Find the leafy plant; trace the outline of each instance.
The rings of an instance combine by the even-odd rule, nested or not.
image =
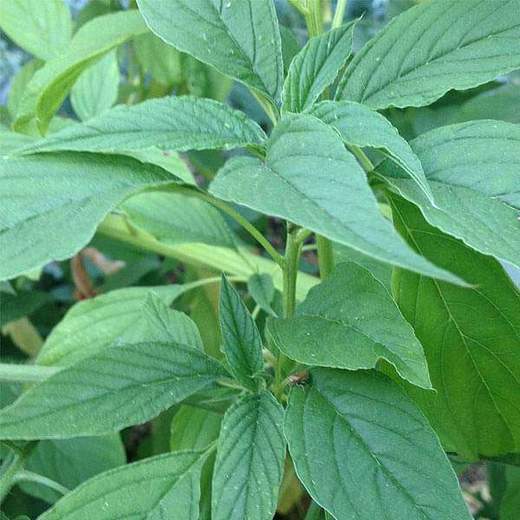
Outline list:
[[[347,12],[345,1],[291,0],[284,12],[307,28],[308,40],[301,49],[294,28],[281,26],[273,0],[137,0],[126,10],[114,1],[94,0],[73,20],[63,0],[0,0],[0,26],[10,40],[33,56],[12,81],[6,113],[7,127],[0,129],[0,262],[3,344],[0,367],[0,495],[8,518],[23,514],[46,520],[141,518],[268,520],[273,517],[346,520],[405,519],[458,520],[471,517],[454,470],[462,463],[487,463],[494,501],[481,510],[490,518],[518,518],[518,465],[520,450],[520,296],[507,271],[520,266],[520,89],[513,71],[520,69],[520,0],[424,0],[405,10],[359,48],[368,20]]]

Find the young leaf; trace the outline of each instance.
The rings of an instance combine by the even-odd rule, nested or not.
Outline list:
[[[433,195],[427,181],[420,161],[409,145],[385,117],[363,105],[354,102],[342,101],[337,102],[329,101],[323,101],[312,108],[310,113],[337,130],[346,144],[362,147],[368,147],[380,149],[395,162],[404,169],[420,188],[429,200],[433,201]]]
[[[267,313],[273,316],[277,315],[271,307],[275,294],[275,290],[273,281],[270,275],[266,274],[254,273],[248,280],[247,284],[249,293],[259,307]]]
[[[187,96],[148,100],[133,106],[120,105],[88,121],[87,123],[66,128],[22,150],[28,153],[67,150],[110,153],[145,150],[154,147],[164,150],[174,150],[179,151],[224,148],[228,149],[245,146],[249,144],[261,144],[265,138],[265,134],[260,127],[243,113],[216,101]]]
[[[213,0],[138,0],[139,9],[151,30],[165,41],[179,50],[190,54],[203,62],[213,66],[221,72],[242,82],[274,100],[278,100],[283,80],[283,72],[280,36],[276,14],[272,0],[230,0],[216,2]]]
[[[198,520],[200,491],[199,483],[201,470],[207,453],[198,451],[184,451],[153,457],[106,472],[89,480],[57,502],[55,506],[40,516],[38,520],[89,520],[95,518],[99,520],[114,520],[124,518],[145,518],[151,520],[157,520],[165,518],[176,518],[186,520]]]
[[[457,278],[433,265],[407,247],[387,220],[380,213],[374,196],[367,183],[365,174],[353,156],[345,148],[336,132],[313,116],[303,114],[287,116],[275,128],[267,144],[267,157],[265,162],[252,157],[236,157],[227,162],[210,186],[210,192],[222,199],[232,201],[264,213],[287,219],[333,240],[349,246],[377,259],[415,271],[459,283]]]
[[[146,422],[174,404],[214,383],[220,377],[226,376],[226,371],[215,361],[196,348],[169,341],[116,344],[58,372],[27,391],[14,403],[0,411],[0,439],[55,439],[112,433],[129,426]]]
[[[426,388],[431,388],[426,360],[421,345],[384,286],[373,277],[368,270],[353,263],[339,264],[333,273],[324,281],[310,291],[306,299],[297,309],[296,316],[288,319],[269,320],[269,332],[276,346],[288,357],[304,364],[348,369],[375,368],[379,359],[385,359],[395,367],[399,375],[413,384]]]
[[[114,434],[109,436],[91,437],[86,437],[74,439],[40,441],[28,459],[25,468],[26,469],[51,479],[68,489],[72,490],[91,477],[108,470],[125,464],[126,458],[123,444],[119,436]],[[56,502],[61,496],[58,492],[39,484],[31,482],[21,482],[20,486],[24,492],[37,497],[50,503]]]
[[[74,83],[83,71],[103,56],[132,37],[147,32],[146,26],[136,9],[97,17],[80,28],[73,38],[65,53],[47,62],[43,68],[38,70],[28,85],[20,104],[18,117],[15,123],[15,128],[19,131],[30,130],[35,123],[42,134],[46,133],[49,122],[62,103]]]
[[[395,222],[406,238],[422,253],[454,273],[463,274],[474,287],[470,289],[464,289],[399,270],[395,272],[394,292],[401,311],[414,328],[416,335],[423,345],[428,362],[432,382],[437,393],[423,392],[410,386],[407,390],[425,412],[447,448],[458,452],[468,459],[475,459],[482,455],[493,456],[517,451],[520,446],[520,413],[517,404],[520,375],[520,357],[518,353],[520,342],[520,300],[518,292],[498,262],[469,249],[457,240],[428,225],[413,205],[395,196],[393,200]]]
[[[296,56],[291,63],[284,85],[282,96],[283,101],[282,108],[288,112],[301,112],[311,107],[323,92],[336,78],[340,70],[351,55],[353,34],[355,24],[353,22],[310,39],[305,46]]]
[[[43,60],[48,60],[59,56],[66,51],[71,39],[72,26],[69,8],[63,0],[0,0],[0,27],[11,40],[28,52]]]
[[[88,120],[102,113],[112,107],[117,100],[120,76],[117,59],[115,51],[112,51],[82,73],[72,88],[71,93],[71,102],[74,110],[78,117],[83,121]]]
[[[283,420],[283,410],[280,405],[268,391],[255,395],[250,395],[240,398],[225,414],[219,439],[213,479],[212,520],[241,520],[245,519],[270,520],[275,513],[279,486],[281,482],[285,455],[285,441],[282,430]]]
[[[391,107],[424,106],[430,104],[452,89],[465,90],[485,83],[500,75],[520,68],[520,54],[513,51],[520,36],[520,10],[515,0],[496,2],[468,0],[437,0],[425,2],[404,12],[366,44],[349,66],[337,94],[338,99],[348,99],[366,104],[375,109]]]
[[[228,281],[224,275],[222,277],[219,307],[219,315],[222,334],[222,349],[234,375],[242,384],[255,391],[258,385],[255,380],[263,370],[262,343],[260,334],[254,321],[239,295]]]
[[[167,308],[170,324],[169,330],[165,331],[157,327],[151,330],[150,321],[155,322],[162,316],[162,312],[157,310],[157,302],[161,302],[165,308],[192,286],[190,284],[155,287],[133,287],[116,290],[75,304],[53,330],[46,340],[37,358],[38,365],[69,366],[102,350],[118,340],[122,342],[137,342],[149,338],[150,334],[154,340],[168,341],[169,339],[198,348],[202,347],[198,331],[193,331],[194,324],[187,316]],[[158,316],[154,321],[153,312]]]
[[[471,518],[461,495],[456,476],[434,433],[421,413],[396,385],[380,373],[360,371],[354,372],[320,368],[312,370],[312,384],[305,388],[294,387],[291,392],[284,427],[292,459],[299,477],[314,500],[338,519],[372,520],[376,518],[404,518],[412,520],[458,520]]]
[[[175,451],[192,449],[196,450],[205,449],[214,441],[218,438],[219,433],[222,420],[222,415],[209,410],[188,405],[182,405],[175,414],[171,423],[170,442],[170,450]]]
[[[0,279],[8,279],[38,268],[50,261],[66,259],[74,254],[90,240],[98,224],[112,208],[126,196],[145,187],[175,182],[176,178],[160,168],[141,164],[130,158],[75,154],[51,154],[43,156],[30,156],[22,158],[0,158],[0,197],[2,201],[0,212]]]
[[[483,253],[492,255],[520,267],[520,223],[518,219],[520,206],[520,125],[496,121],[476,121],[436,129],[421,136],[412,142],[412,147],[420,158],[435,198],[436,206],[432,206],[409,180],[403,178],[403,173],[391,165],[385,163],[378,169],[392,189],[418,206],[429,223],[454,236],[463,240],[466,244]]]

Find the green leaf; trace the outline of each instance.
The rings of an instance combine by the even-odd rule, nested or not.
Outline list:
[[[50,294],[42,291],[23,291],[16,293],[0,292],[0,328],[10,322],[19,319],[30,314],[48,302],[52,301]]]
[[[63,0],[0,0],[0,28],[18,45],[35,56],[44,60],[48,60],[63,54],[69,46],[72,32],[72,25],[69,9]]]
[[[78,117],[83,121],[89,120],[98,115],[111,108],[117,100],[120,76],[116,53],[117,52],[113,51],[107,54],[96,63],[88,68],[81,74],[71,90],[71,102],[74,110]]]
[[[420,158],[435,198],[436,206],[431,205],[409,180],[403,179],[403,174],[397,169],[386,163],[379,170],[393,190],[420,207],[421,211],[428,222],[445,232],[463,240],[466,244],[483,253],[492,255],[520,267],[520,223],[518,219],[520,206],[520,125],[496,121],[477,121],[439,128],[423,135],[412,142],[412,147]]]
[[[50,261],[66,259],[73,255],[91,239],[98,224],[113,207],[125,197],[145,187],[163,185],[178,181],[172,175],[157,167],[141,164],[130,158],[102,156],[90,154],[50,154],[43,156],[30,156],[22,158],[0,158],[0,197],[3,202],[0,211],[0,279],[8,279],[38,268]]]
[[[124,447],[118,435],[89,437],[61,440],[48,440],[39,442],[36,448],[27,461],[25,468],[26,469],[51,479],[68,489],[72,490],[91,477],[108,470],[125,464],[126,458]],[[22,482],[21,487],[24,492],[37,497],[49,503],[54,503],[62,496],[58,493],[47,487],[31,482]]]
[[[393,283],[395,296],[401,310],[414,329],[425,350],[432,382],[437,393],[424,392],[409,386],[407,390],[421,407],[440,436],[447,449],[458,452],[468,459],[475,459],[482,455],[493,456],[516,451],[520,448],[520,412],[517,405],[520,374],[520,356],[517,349],[520,344],[520,298],[518,292],[498,262],[466,247],[459,241],[428,225],[413,205],[395,196],[393,201],[395,221],[403,234],[420,252],[456,274],[463,274],[474,287],[464,289],[399,270],[395,272]]]
[[[500,505],[500,520],[515,520],[517,517],[520,510],[520,468],[517,467],[507,466],[505,470],[505,474],[507,486]]]
[[[165,43],[159,38],[152,33],[147,33],[134,39],[134,46],[137,59],[143,71],[150,74],[153,80],[158,82],[167,86],[181,84],[183,79],[181,58],[182,59],[181,53]]]
[[[0,130],[0,154],[7,155],[13,152],[22,147],[34,143],[34,138],[30,136],[10,131],[4,131]],[[0,161],[2,158],[0,156]]]
[[[268,391],[255,395],[250,395],[240,398],[225,414],[219,439],[213,479],[212,520],[241,520],[245,519],[270,520],[273,516],[276,509],[278,492],[282,477],[285,454],[285,442],[282,431],[283,419],[283,409]]]
[[[139,13],[135,10],[130,10],[97,17],[82,26],[74,36],[66,51],[59,56],[49,61],[37,72],[29,83],[20,104],[18,118],[15,123],[15,128],[19,131],[26,131],[32,129],[35,123],[41,133],[45,133],[52,117],[59,108],[72,86],[84,70],[93,64],[104,55],[134,36],[145,33],[147,29]]]
[[[215,361],[196,348],[171,341],[166,342],[117,343],[69,367],[63,369],[27,391],[14,403],[0,411],[0,439],[56,439],[112,433],[129,426],[146,422],[174,404],[207,387],[226,374],[225,370]]]
[[[170,447],[171,451],[175,451],[193,449],[197,450],[207,448],[214,441],[218,438],[219,433],[222,420],[222,415],[209,410],[188,405],[182,405],[175,414],[171,423],[170,442]]]
[[[221,246],[232,248],[236,247],[238,240],[230,228],[222,214],[206,201],[186,193],[177,193],[173,191],[163,192],[142,192],[127,199],[120,207],[129,217],[134,225],[149,231],[162,242],[168,244],[199,243]]]
[[[266,274],[254,273],[248,280],[247,285],[249,293],[257,305],[268,314],[275,316],[276,314],[271,306],[275,295],[275,289],[271,275]]]
[[[352,52],[352,46],[353,32],[355,24],[352,22],[343,26],[310,39],[305,46],[296,56],[291,63],[284,85],[282,96],[283,101],[282,108],[289,112],[301,112],[311,107],[317,100],[323,92],[335,79]]]
[[[353,60],[347,70],[338,93],[338,98],[357,101],[378,109],[390,107],[424,106],[430,104],[452,89],[465,90],[486,83],[500,75],[520,68],[520,53],[515,51],[520,32],[520,11],[515,0],[496,2],[468,0],[437,0],[422,3],[414,8],[407,10],[369,41]]]
[[[337,130],[346,144],[351,145],[380,149],[396,163],[405,170],[420,188],[429,200],[433,201],[433,195],[427,181],[420,161],[408,143],[400,136],[398,132],[385,117],[363,105],[354,102],[342,101],[337,102],[329,101],[324,101],[314,106],[310,113]]]
[[[120,105],[90,120],[84,124],[66,128],[22,150],[28,153],[47,151],[67,150],[112,153],[145,150],[155,147],[164,150],[182,151],[221,148],[229,149],[254,144],[261,144],[266,136],[260,127],[243,113],[214,100],[183,96],[149,100],[133,106]]]
[[[200,348],[200,336],[197,338],[197,334],[180,334],[181,330],[189,331],[190,325],[183,325],[189,318],[181,313],[167,309],[172,321],[171,331],[166,335],[157,328],[150,331],[150,319],[154,325],[153,311],[157,311],[157,300],[167,307],[192,286],[191,284],[153,287],[133,287],[116,290],[75,304],[53,330],[46,340],[37,358],[37,363],[41,365],[69,366],[104,349],[116,341],[127,342],[141,341],[151,333],[154,339],[161,339],[167,341],[172,338],[181,343]],[[164,315],[159,309],[158,316]],[[195,340],[188,341],[189,336]]]
[[[459,280],[411,251],[404,243],[387,220],[380,214],[376,200],[366,181],[365,174],[353,156],[345,148],[336,132],[318,119],[309,115],[286,116],[275,128],[267,144],[267,157],[265,162],[252,157],[239,157],[228,160],[208,189],[217,197],[240,204],[264,213],[289,220],[335,241],[349,246],[374,258],[419,272],[455,282]]]
[[[400,389],[382,374],[362,371],[353,372],[319,368],[312,371],[312,384],[306,388],[294,387],[291,392],[284,427],[290,451],[297,473],[313,500],[340,520],[372,520],[378,518],[404,518],[412,520],[458,520],[471,518],[461,495],[456,476],[435,435],[424,417]]]
[[[41,67],[41,61],[34,59],[28,62],[22,67],[19,70],[12,78],[9,88],[7,106],[11,119],[15,120],[17,115],[20,102],[24,94],[27,85],[34,75],[37,70]]]
[[[207,0],[200,0],[195,3],[191,0],[138,0],[139,9],[151,30],[167,43],[214,67],[221,72],[240,81],[275,100],[278,100],[283,80],[283,69],[280,36],[275,9],[271,0],[229,0],[225,1]]]
[[[462,104],[460,111],[456,114],[457,122],[487,119],[500,120],[512,123],[520,123],[520,90],[516,84],[512,83],[489,91],[486,91],[474,97]]]
[[[39,520],[113,520],[124,518],[145,518],[151,520],[159,520],[165,518],[175,518],[189,520],[197,520],[200,494],[199,480],[202,466],[206,457],[206,452],[194,451],[185,451],[153,457],[106,472],[89,480],[67,495],[52,508],[40,516]]]
[[[258,384],[255,380],[263,370],[262,345],[261,337],[257,327],[247,308],[236,291],[223,275],[222,277],[219,305],[219,316],[222,335],[222,348],[234,376],[244,385],[252,390],[256,390]]]
[[[295,317],[287,319],[269,320],[269,332],[276,346],[290,358],[304,364],[348,369],[375,368],[380,359],[384,359],[393,365],[401,376],[413,384],[426,388],[431,388],[426,360],[421,345],[414,335],[413,330],[405,320],[385,287],[364,268],[353,263],[339,264],[333,273],[324,281],[310,291],[305,301],[298,306]]]

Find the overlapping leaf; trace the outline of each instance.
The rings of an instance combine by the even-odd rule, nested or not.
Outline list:
[[[394,290],[401,311],[414,328],[416,335],[423,345],[428,362],[432,383],[437,392],[432,393],[409,387],[408,391],[425,412],[448,450],[456,450],[468,459],[475,459],[482,455],[493,456],[518,451],[520,444],[520,411],[517,404],[520,376],[520,295],[498,262],[466,247],[459,241],[428,225],[414,206],[401,199],[394,198],[394,219],[402,233],[418,250],[444,267],[464,276],[475,287],[464,289],[400,270],[395,273]]]
[[[343,87],[339,89],[338,98],[361,102],[377,109],[391,107],[424,106],[430,104],[452,89],[463,90],[483,84],[500,75],[520,68],[520,55],[517,51],[520,34],[520,11],[516,0],[495,1],[479,0],[437,0],[429,2],[424,2],[400,15],[367,44],[354,58],[343,79]]]
[[[276,346],[288,357],[304,364],[348,369],[375,368],[379,359],[384,359],[394,365],[401,376],[412,383],[425,388],[431,388],[426,361],[421,345],[384,286],[372,276],[368,270],[353,263],[345,263],[337,266],[335,271],[324,281],[310,291],[306,299],[297,309],[295,318],[269,320],[269,331]]]
[[[372,520],[376,518],[403,518],[417,520],[459,520],[471,518],[461,495],[457,479],[433,431],[422,414],[395,384],[379,373],[362,371],[352,372],[328,369],[313,369],[312,382],[306,389],[295,387],[291,392],[284,429],[298,476],[313,499],[337,518],[344,520]]]
[[[342,243],[380,260],[426,274],[457,282],[456,278],[415,254],[406,246],[388,221],[380,214],[375,198],[366,181],[365,174],[355,159],[345,148],[336,132],[313,116],[304,114],[286,117],[274,130],[268,142],[266,162],[250,157],[233,158],[222,168],[210,186],[210,191],[217,197],[235,202],[264,213],[284,218],[318,233],[332,240]]]

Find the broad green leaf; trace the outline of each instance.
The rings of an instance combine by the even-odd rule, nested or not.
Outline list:
[[[129,217],[134,225],[149,231],[162,242],[169,244],[198,243],[221,246],[232,248],[236,247],[238,240],[232,231],[221,213],[211,205],[197,197],[184,193],[177,193],[173,191],[163,192],[144,192],[133,196],[126,200],[120,207]]]
[[[67,49],[70,43],[72,28],[71,18],[68,6],[63,0],[0,0],[0,27],[14,42],[25,50],[37,57],[46,60],[62,55]]]
[[[345,263],[337,266],[334,272],[324,281],[310,291],[306,299],[298,307],[294,318],[269,320],[269,332],[276,346],[290,358],[304,364],[354,370],[359,369],[375,368],[379,360],[384,359],[393,365],[401,377],[416,385],[426,388],[431,388],[426,361],[423,350],[412,329],[402,316],[387,289],[364,268],[353,263]]]
[[[49,154],[44,156],[29,156],[21,158],[0,158],[0,196],[2,203],[0,210],[0,279],[8,279],[40,267],[52,260],[63,260],[73,255],[90,240],[98,224],[113,207],[125,197],[145,187],[176,182],[177,178],[157,167],[142,164],[130,158],[104,156],[89,154]]]
[[[120,76],[118,64],[115,50],[107,54],[96,63],[88,68],[81,74],[71,90],[71,100],[72,106],[77,116],[83,121],[91,119],[112,107],[117,100]]]
[[[112,153],[145,150],[155,147],[164,150],[174,150],[179,151],[222,148],[228,149],[245,146],[249,144],[261,144],[266,136],[261,128],[244,114],[217,101],[186,96],[149,100],[133,106],[121,105],[107,111],[83,124],[67,128],[23,149],[29,153],[47,151],[67,150]]]
[[[482,455],[493,456],[516,451],[520,448],[520,411],[517,405],[520,375],[520,295],[498,262],[467,247],[459,241],[428,225],[421,216],[418,209],[402,199],[393,199],[395,222],[403,234],[420,252],[456,274],[463,274],[474,287],[462,289],[442,282],[399,270],[395,272],[393,283],[395,296],[401,310],[414,329],[424,348],[435,393],[421,391],[407,386],[407,390],[421,407],[449,450],[455,450],[468,459],[475,459]]]
[[[10,131],[4,131],[0,130],[0,155],[7,155],[21,148],[34,142],[34,138],[30,136]]]
[[[409,145],[387,119],[378,113],[361,104],[345,101],[334,102],[330,101],[323,101],[312,108],[310,113],[337,130],[346,144],[380,149],[396,163],[404,169],[420,188],[429,200],[434,199],[427,181],[420,161]]]
[[[272,0],[138,0],[139,9],[151,30],[167,43],[214,67],[221,72],[244,83],[275,100],[279,99],[283,78],[283,69],[280,36],[276,14]]]
[[[311,107],[323,92],[336,78],[340,70],[351,55],[354,23],[352,22],[310,39],[305,46],[296,56],[291,63],[284,85],[282,96],[283,101],[282,108],[289,112],[301,112]]]
[[[259,307],[267,313],[273,316],[277,315],[271,307],[275,294],[275,289],[272,278],[267,274],[254,273],[248,280],[247,284],[249,293]]]
[[[219,433],[222,420],[222,415],[209,410],[188,405],[182,405],[175,414],[171,423],[170,440],[170,447],[171,451],[175,451],[193,449],[197,450],[207,448],[214,441],[218,438]]]
[[[228,160],[208,189],[217,197],[243,205],[264,213],[289,220],[333,240],[351,247],[374,258],[415,271],[456,282],[457,278],[433,265],[407,247],[388,221],[380,214],[375,197],[369,187],[364,173],[354,157],[346,150],[336,131],[311,115],[295,115],[286,117],[275,128],[267,144],[266,162],[250,157],[239,157]]]
[[[12,79],[9,87],[7,107],[12,120],[15,120],[20,102],[24,94],[27,85],[37,70],[41,67],[41,61],[34,59],[28,62],[22,67],[19,70]]]
[[[376,109],[391,107],[427,106],[450,90],[464,90],[486,83],[500,75],[520,68],[520,53],[515,51],[520,33],[520,10],[516,1],[435,0],[425,2],[404,12],[366,44],[348,67],[337,96],[342,99],[357,101]]]
[[[126,457],[123,445],[119,436],[114,434],[110,436],[89,437],[61,440],[47,440],[39,442],[27,461],[25,468],[26,469],[51,479],[68,489],[72,490],[88,479],[98,474],[126,463]],[[30,482],[22,482],[21,487],[24,492],[40,498],[50,503],[54,503],[61,497],[59,493],[45,486]]]
[[[250,395],[240,398],[225,414],[219,439],[213,479],[212,520],[241,520],[245,519],[270,520],[275,513],[279,488],[282,478],[285,455],[285,441],[282,430],[283,420],[283,409],[268,391],[255,395]]]
[[[391,380],[376,372],[358,371],[354,372],[320,368],[312,371],[312,383],[305,388],[295,387],[291,390],[284,428],[292,459],[299,477],[314,500],[339,520],[373,520],[377,518],[417,520],[459,520],[471,518],[461,495],[456,476],[435,435],[425,418],[404,393]]]
[[[117,341],[126,342],[142,341],[150,332],[149,320],[153,319],[153,311],[157,309],[156,301],[159,300],[164,306],[168,306],[192,286],[189,284],[153,287],[133,287],[116,290],[75,304],[55,327],[47,338],[37,358],[37,363],[41,365],[68,366],[102,350]],[[168,309],[173,327],[167,336],[159,330],[152,331],[153,338],[165,341],[176,336],[177,342],[200,348],[200,338],[196,333],[179,335],[182,330],[190,330],[188,325],[183,325],[189,318],[181,313]],[[197,339],[188,342],[189,337]],[[154,301],[148,301],[151,295]],[[159,310],[159,316],[163,315]]]
[[[261,337],[255,322],[239,295],[223,275],[222,278],[219,305],[219,316],[222,335],[222,348],[234,376],[243,384],[255,391],[259,383],[255,380],[263,370],[262,345]]]
[[[222,74],[214,68],[206,64],[187,54],[183,54],[182,66],[185,84],[189,94],[197,97],[210,98],[219,101],[224,101],[230,92],[233,85],[232,79]]]
[[[19,319],[30,314],[48,302],[52,301],[50,294],[42,291],[33,290],[31,291],[21,291],[17,293],[0,292],[0,328],[9,322]]]
[[[516,84],[512,83],[493,90],[484,92],[463,103],[459,111],[456,115],[457,121],[466,121],[487,119],[500,120],[512,123],[520,123],[520,87]]]
[[[139,13],[135,10],[130,10],[97,17],[80,28],[68,46],[66,51],[59,56],[47,62],[44,67],[37,71],[29,83],[20,103],[18,117],[15,123],[15,129],[23,131],[30,131],[36,123],[40,132],[44,134],[52,117],[59,108],[71,88],[82,72],[110,51],[134,36],[147,32],[146,27]]]
[[[0,439],[56,439],[112,433],[129,426],[146,422],[174,404],[207,387],[226,374],[225,370],[215,361],[196,348],[171,341],[163,342],[117,343],[52,375],[41,383],[32,387],[11,405],[0,411]]]
[[[392,165],[384,164],[379,170],[391,188],[418,206],[429,223],[462,240],[474,249],[520,266],[520,224],[519,220],[520,198],[520,125],[496,121],[474,121],[440,128],[424,134],[412,142],[412,147],[420,158],[435,198],[436,206],[432,206],[410,181],[403,178],[403,174]]]
[[[137,59],[144,72],[151,75],[153,80],[168,86],[181,84],[183,79],[182,68],[182,57],[181,53],[163,41],[152,33],[147,33],[134,39],[134,46]]]
[[[184,451],[154,457],[108,471],[89,480],[57,502],[55,506],[38,517],[39,520],[111,520],[126,518],[157,520],[168,519],[198,520],[198,504],[200,496],[199,480],[202,466],[207,453],[198,451]]]

